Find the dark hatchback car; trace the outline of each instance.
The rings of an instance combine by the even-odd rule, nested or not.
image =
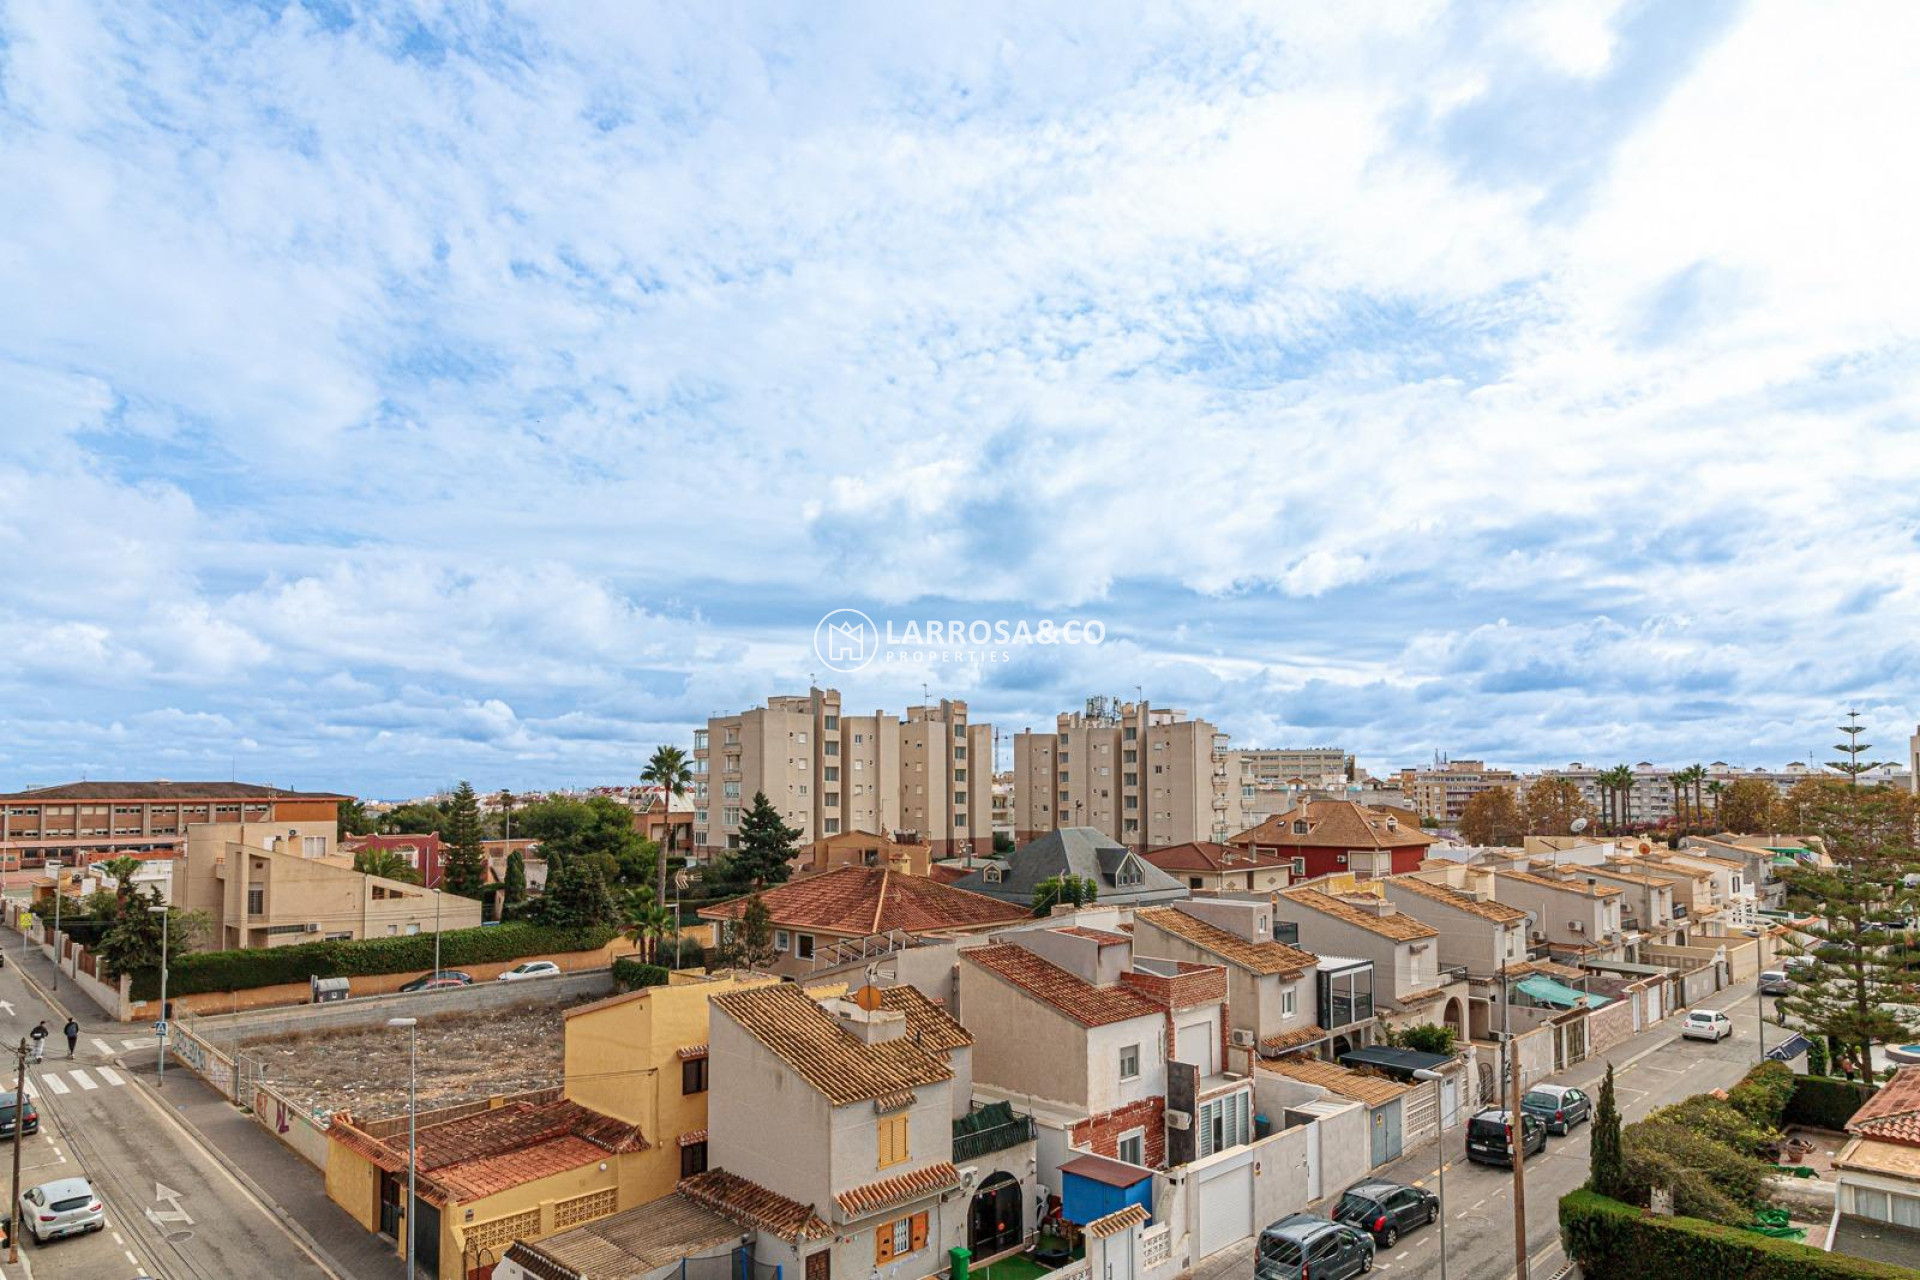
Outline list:
[[[1342,1280],[1371,1271],[1374,1262],[1375,1246],[1370,1236],[1356,1228],[1315,1214],[1295,1213],[1272,1224],[1262,1231],[1257,1242],[1254,1273],[1256,1280]]]
[[[16,1118],[16,1094],[12,1091],[0,1092],[0,1139],[14,1137]],[[27,1136],[38,1132],[40,1123],[37,1111],[29,1094],[26,1100],[24,1110],[24,1120],[21,1132]]]
[[[1537,1085],[1522,1096],[1521,1105],[1523,1111],[1539,1117],[1546,1125],[1550,1133],[1561,1135],[1569,1133],[1574,1125],[1591,1119],[1591,1100],[1582,1090],[1568,1086]]]
[[[1467,1159],[1472,1162],[1511,1166],[1513,1159],[1513,1137],[1509,1111],[1489,1108],[1475,1115],[1469,1122],[1466,1144]],[[1547,1126],[1539,1117],[1523,1108],[1521,1113],[1525,1155],[1530,1157],[1545,1150],[1547,1143]]]
[[[399,989],[402,994],[430,990],[440,990],[473,985],[473,979],[470,974],[460,971],[443,969],[437,975],[431,972],[425,974],[405,984]]]
[[[1333,1211],[1334,1219],[1366,1231],[1380,1248],[1392,1248],[1406,1231],[1435,1222],[1441,1212],[1438,1197],[1424,1189],[1384,1180],[1370,1179],[1356,1184],[1347,1190]]]

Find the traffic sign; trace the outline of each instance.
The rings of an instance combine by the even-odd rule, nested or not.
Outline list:
[[[167,1022],[163,1020],[154,1024],[154,1029],[155,1033],[158,1037],[163,1039],[167,1037],[168,1031],[168,1026]]]

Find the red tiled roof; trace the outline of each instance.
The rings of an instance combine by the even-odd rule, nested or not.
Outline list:
[[[1920,1146],[1920,1067],[1905,1066],[1858,1109],[1846,1124],[1846,1131],[1896,1143]]]
[[[1389,888],[1389,898],[1393,888],[1401,889],[1458,911],[1480,917],[1499,924],[1513,924],[1524,920],[1526,913],[1514,907],[1494,901],[1482,901],[1467,896],[1447,886],[1435,884],[1410,875],[1390,877],[1385,883]]]
[[[1096,942],[1103,946],[1124,944],[1130,941],[1127,935],[1111,931],[1091,928],[1084,926],[1067,926],[1052,931]]]
[[[683,1148],[706,1142],[708,1138],[709,1129],[704,1128],[681,1134],[678,1140],[678,1145]]]
[[[1290,901],[1355,926],[1397,941],[1417,941],[1439,936],[1439,931],[1396,909],[1385,915],[1380,915],[1365,907],[1315,889],[1299,888],[1282,890],[1280,896]]]
[[[562,1136],[506,1153],[473,1159],[440,1168],[423,1177],[422,1197],[444,1203],[449,1201],[470,1202],[562,1172],[603,1161],[607,1152],[600,1146],[576,1137]],[[443,1195],[431,1194],[435,1188],[442,1189]]]
[[[1002,944],[964,950],[960,954],[963,960],[975,964],[1086,1026],[1099,1026],[1137,1017],[1163,1014],[1162,1006],[1138,991],[1122,985],[1098,987],[1016,945]]]
[[[922,1169],[885,1179],[840,1193],[835,1198],[842,1211],[851,1219],[860,1217],[946,1190],[958,1184],[958,1173],[952,1162],[942,1162]]]
[[[951,885],[973,873],[973,869],[962,866],[952,866],[935,864],[928,869],[927,878],[943,885]]]
[[[1285,855],[1263,852],[1258,854],[1231,845],[1209,842],[1191,842],[1153,850],[1142,855],[1147,862],[1168,873],[1183,872],[1220,873],[1252,870],[1291,869],[1291,858]]]
[[[1336,848],[1344,850],[1391,849],[1431,846],[1439,840],[1395,815],[1348,800],[1319,800],[1269,818],[1253,828],[1230,837],[1227,843],[1236,846],[1258,846],[1266,848]],[[1304,820],[1309,826],[1305,833],[1294,832],[1294,822]]]
[[[603,1159],[607,1155],[648,1149],[639,1127],[564,1099],[541,1104],[518,1101],[427,1126],[417,1134],[417,1166],[428,1188],[422,1193],[437,1203],[474,1199]],[[408,1165],[403,1135],[398,1142],[376,1138],[358,1127],[349,1114],[340,1113],[329,1127],[327,1136],[388,1172],[397,1172]]]
[[[808,1206],[722,1169],[713,1169],[679,1181],[676,1193],[696,1204],[792,1242],[819,1240],[831,1235],[831,1227]]]
[[[850,866],[762,891],[760,897],[775,927],[786,929],[812,929],[862,937],[897,930],[911,934],[950,931],[976,931],[1030,918],[1027,908],[945,885],[929,878],[905,874],[882,868]],[[747,897],[704,908],[698,914],[708,920],[738,919],[745,911]]]
[[[882,1008],[901,1013],[906,1017],[908,1037],[925,1049],[943,1052],[965,1047],[974,1043],[974,1037],[943,1008],[913,985],[899,985],[881,990]]]
[[[363,1157],[385,1172],[395,1172],[406,1168],[407,1162],[404,1151],[397,1152],[385,1143],[358,1128],[349,1113],[341,1112],[333,1115],[326,1133],[328,1139]]]
[[[678,1058],[683,1061],[693,1060],[707,1057],[709,1053],[709,1046],[706,1042],[701,1044],[682,1047],[676,1051]]]
[[[1439,1000],[1446,995],[1444,988],[1431,988],[1417,991],[1393,998],[1393,1003],[1398,1006],[1405,1007],[1431,1003]]]
[[[1309,1045],[1327,1037],[1329,1033],[1317,1025],[1310,1024],[1292,1031],[1269,1037],[1259,1043],[1259,1047],[1262,1052],[1276,1054],[1282,1053]]]
[[[951,1079],[949,1067],[905,1037],[869,1044],[843,1029],[832,1015],[792,983],[727,992],[712,999],[711,1006],[727,1015],[835,1105],[868,1101]]]
[[[1395,1099],[1407,1092],[1409,1087],[1378,1076],[1365,1074],[1334,1063],[1302,1058],[1285,1058],[1275,1061],[1259,1060],[1258,1068],[1318,1086],[1340,1095],[1373,1106]]]
[[[1252,942],[1173,907],[1150,907],[1135,910],[1135,923],[1145,922],[1252,973],[1298,977],[1318,963],[1313,953],[1273,940]]]

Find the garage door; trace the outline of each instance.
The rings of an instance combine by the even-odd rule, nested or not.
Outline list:
[[[1197,1256],[1202,1258],[1247,1239],[1253,1234],[1252,1171],[1250,1158],[1227,1168],[1202,1174],[1198,1182],[1199,1222]]]

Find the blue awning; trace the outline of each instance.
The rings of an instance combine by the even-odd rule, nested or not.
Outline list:
[[[1580,991],[1545,975],[1535,973],[1515,984],[1517,989],[1528,996],[1537,1004],[1571,1009],[1583,1006],[1597,1008],[1610,1002],[1608,997]]]

